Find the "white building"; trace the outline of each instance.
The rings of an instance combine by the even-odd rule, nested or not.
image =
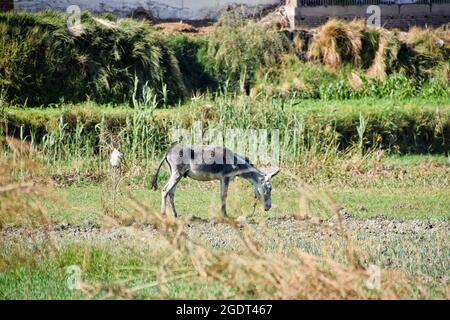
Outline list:
[[[236,5],[243,6],[248,13],[256,13],[266,7],[279,4],[281,0],[36,0],[32,1],[22,0],[14,0],[14,9],[19,10],[38,11],[47,8],[62,10],[66,10],[70,5],[78,5],[81,10],[87,10],[97,12],[110,12],[120,16],[126,16],[138,14],[145,12],[158,19],[200,20],[216,19],[219,15],[222,9],[232,5]]]

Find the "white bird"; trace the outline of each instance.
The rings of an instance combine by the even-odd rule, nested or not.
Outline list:
[[[111,155],[110,162],[112,166],[112,167],[116,167],[120,166],[121,157],[124,155],[119,151],[115,147]]]

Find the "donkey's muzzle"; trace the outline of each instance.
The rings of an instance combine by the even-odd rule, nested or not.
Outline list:
[[[271,209],[271,201],[269,200],[265,202],[264,205],[264,210],[267,211]]]

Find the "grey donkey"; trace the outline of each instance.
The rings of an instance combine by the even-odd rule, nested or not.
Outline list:
[[[155,175],[152,180],[151,188],[156,191],[158,187],[157,183],[160,170],[164,162],[167,162],[170,172],[170,178],[162,191],[161,213],[165,215],[166,209],[166,202],[167,196],[169,196],[173,215],[177,218],[177,213],[174,201],[175,192],[177,183],[184,177],[189,177],[196,180],[205,181],[220,180],[221,204],[221,213],[226,216],[226,200],[230,181],[237,176],[250,181],[254,187],[255,191],[255,197],[262,202],[266,211],[270,209],[272,204],[271,199],[271,193],[272,189],[271,178],[275,176],[281,170],[277,169],[269,173],[264,173],[253,165],[248,158],[237,155],[228,148],[202,145],[176,144],[169,148],[159,166]]]

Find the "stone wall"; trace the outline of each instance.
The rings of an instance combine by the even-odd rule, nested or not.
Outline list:
[[[147,14],[159,19],[202,20],[216,19],[219,15],[221,10],[231,5],[243,5],[249,14],[256,13],[267,7],[279,4],[281,0],[41,0],[37,1],[15,0],[14,5],[16,10],[27,10],[33,12],[47,8],[52,8],[60,10],[64,10],[71,5],[78,5],[83,10],[87,10],[97,12],[110,12],[119,16],[130,16],[138,14]]]
[[[412,26],[432,26],[436,27],[450,23],[450,3],[448,4],[403,4],[379,5],[380,11],[381,25],[388,28],[394,28],[407,29]],[[368,6],[317,6],[305,7],[297,6],[295,0],[286,5],[286,9],[291,21],[291,25],[299,28],[306,27],[314,27],[326,23],[329,19],[336,18],[347,20],[351,20],[355,18],[361,18],[366,19],[373,13],[367,13]]]

